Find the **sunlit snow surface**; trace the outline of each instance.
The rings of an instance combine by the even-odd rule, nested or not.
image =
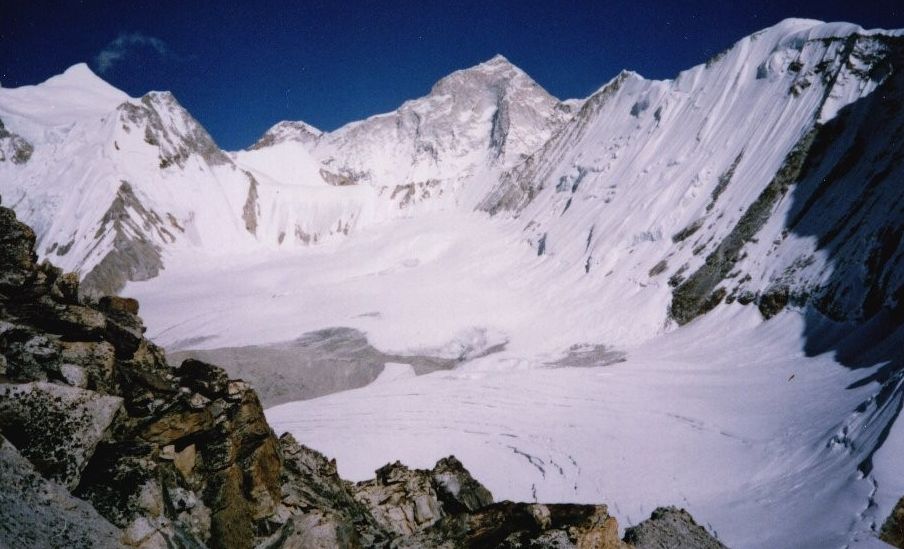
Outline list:
[[[443,455],[456,454],[498,498],[563,502],[606,502],[624,526],[645,519],[656,505],[673,504],[687,507],[696,518],[714,529],[728,545],[740,547],[839,547],[856,535],[868,541],[871,514],[864,515],[873,485],[856,473],[846,450],[827,445],[840,421],[838,410],[855,407],[864,392],[839,390],[856,378],[826,357],[804,360],[796,350],[802,322],[793,313],[761,325],[752,309],[732,311],[633,350],[627,362],[602,368],[512,370],[491,358],[457,370],[275,407],[266,414],[277,432],[290,431],[300,439],[338,459],[340,474],[356,480],[368,478],[379,465],[397,458],[412,466],[429,467]]]
[[[792,310],[764,323],[754,307],[727,306],[682,329],[640,342],[614,341],[605,337],[638,320],[634,309],[600,311],[593,299],[595,282],[577,280],[550,285],[545,267],[555,258],[537,258],[535,250],[506,236],[503,225],[479,216],[451,215],[392,222],[337,244],[304,250],[278,259],[178,257],[160,278],[127,287],[126,293],[138,297],[152,337],[164,345],[178,346],[185,333],[209,337],[193,347],[217,347],[290,340],[308,331],[329,326],[351,326],[367,332],[372,343],[385,351],[472,355],[504,341],[505,351],[466,362],[456,370],[412,378],[387,376],[366,388],[271,408],[266,415],[277,432],[290,431],[308,445],[337,458],[341,475],[356,480],[372,477],[375,468],[397,459],[415,467],[428,467],[444,455],[455,454],[499,499],[606,503],[624,526],[643,520],[657,505],[683,505],[732,547],[839,547],[855,540],[872,544],[871,523],[884,519],[904,485],[898,474],[899,428],[877,457],[873,476],[864,480],[855,467],[863,455],[839,443],[831,442],[874,388],[844,389],[867,372],[847,370],[827,355],[806,359],[801,351],[804,320]],[[627,361],[599,368],[551,368],[549,364],[564,356],[571,345],[595,343],[626,351]],[[884,484],[878,506],[871,502],[875,480]]]

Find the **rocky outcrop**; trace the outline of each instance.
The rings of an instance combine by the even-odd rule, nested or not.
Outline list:
[[[26,164],[34,151],[34,147],[30,143],[20,136],[9,131],[5,126],[2,120],[0,120],[0,162],[10,161],[14,164]]]
[[[725,549],[724,545],[717,540],[704,528],[696,523],[688,512],[674,507],[660,507],[653,512],[650,518],[633,527],[626,529],[624,540],[639,549]]]
[[[487,506],[469,514],[450,515],[432,528],[399,543],[397,547],[488,548],[511,548],[626,549],[630,548],[618,536],[618,526],[616,520],[608,514],[606,506],[557,504],[551,505],[516,503],[506,501]]]
[[[23,453],[43,475],[72,489],[78,486],[81,473],[99,442],[108,436],[111,425],[122,409],[122,399],[79,388],[43,382],[32,382],[23,384],[4,384],[0,390],[0,421],[5,436],[16,446],[22,449]]]
[[[457,548],[473,547],[592,548],[603,549],[628,547],[619,539],[617,522],[608,513],[605,506],[589,505],[551,505],[505,502],[493,503],[491,494],[453,457],[441,459],[432,470],[412,470],[397,462],[377,470],[375,479],[352,485],[338,477],[335,461],[299,444],[288,434],[280,440],[285,460],[283,479],[283,500],[278,515],[286,520],[263,547],[324,548],[330,547]]]
[[[0,547],[84,547],[113,548],[120,547],[122,532],[103,517],[87,502],[74,497],[60,484],[47,480],[37,471],[29,460],[20,454],[12,444],[0,436],[0,513]]]
[[[190,358],[177,367],[168,365],[163,351],[145,338],[137,300],[106,295],[93,303],[80,299],[78,279],[47,263],[36,263],[34,233],[9,210],[0,207],[0,545],[14,547],[286,548],[441,547],[622,548],[616,522],[602,505],[548,505],[492,501],[492,496],[453,456],[440,460],[432,470],[413,470],[397,462],[379,469],[374,480],[353,484],[338,477],[335,461],[297,443],[289,434],[278,440],[266,422],[260,400],[248,383],[230,378],[221,368]],[[708,534],[701,529],[693,539],[704,539]]]
[[[453,456],[440,461],[432,471],[412,470],[398,462],[387,465],[376,471],[376,479],[358,484],[355,489],[355,498],[371,510],[378,523],[388,530],[400,535],[410,535],[430,527],[450,513],[474,511],[492,503],[492,497],[489,492],[475,481]]]
[[[904,548],[904,496],[898,502],[892,512],[883,525],[880,534],[880,539],[895,547]]]
[[[155,277],[163,267],[160,246],[154,241],[165,242],[173,242],[177,238],[160,216],[155,211],[147,209],[137,197],[133,188],[127,181],[122,181],[115,198],[101,220],[101,224],[94,237],[99,238],[105,235],[112,235],[112,250],[85,275],[80,289],[84,295],[96,297],[108,293],[115,293],[122,289],[127,281],[140,281]]]
[[[248,384],[228,378],[220,368],[190,359],[177,368],[169,367],[161,350],[143,337],[144,330],[135,300],[107,296],[92,304],[79,301],[77,280],[46,263],[37,265],[32,231],[18,222],[10,210],[0,209],[0,354],[4,357],[0,391],[0,432],[43,477],[84,500],[122,532],[120,543],[140,547],[175,546],[251,547],[280,500],[282,459],[278,441],[266,422],[260,402]],[[16,488],[4,485],[4,494]]]

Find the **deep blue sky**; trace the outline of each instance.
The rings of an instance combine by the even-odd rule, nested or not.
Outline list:
[[[426,94],[436,80],[456,69],[472,66],[501,52],[557,97],[585,97],[625,67],[652,78],[667,78],[705,60],[743,36],[791,16],[855,22],[865,27],[904,28],[904,0],[694,1],[621,1],[617,2],[541,1],[281,1],[210,2],[180,1],[68,1],[0,0],[0,82],[5,88],[38,83],[76,63],[86,61],[98,72],[100,51],[115,52],[102,77],[134,97],[151,90],[171,90],[225,149],[248,147],[271,125],[283,119],[304,120],[326,130],[370,115],[394,109],[405,100]]]

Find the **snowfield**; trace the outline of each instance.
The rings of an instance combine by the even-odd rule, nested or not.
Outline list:
[[[286,431],[338,460],[339,474],[353,480],[367,479],[379,466],[394,460],[426,468],[445,455],[456,454],[499,500],[606,503],[623,526],[640,522],[658,505],[682,505],[731,547],[822,547],[867,546],[876,541],[871,529],[883,520],[904,488],[898,458],[904,437],[898,426],[875,459],[876,467],[867,479],[856,469],[869,445],[845,440],[845,432],[868,439],[850,412],[872,397],[875,387],[846,388],[875,371],[851,370],[836,363],[830,353],[810,358],[803,353],[805,321],[800,311],[787,311],[765,323],[756,308],[736,305],[719,309],[682,329],[618,347],[627,361],[599,367],[567,368],[553,366],[574,345],[601,343],[606,327],[633,323],[632,311],[599,311],[580,284],[547,292],[532,277],[543,276],[543,262],[530,247],[493,233],[488,219],[433,215],[430,222],[397,221],[373,233],[356,235],[334,246],[306,249],[291,257],[198,261],[204,268],[177,269],[127,289],[140,300],[152,337],[166,345],[177,345],[185,333],[209,335],[196,348],[283,341],[324,326],[348,325],[366,332],[374,346],[394,352],[460,352],[474,354],[505,341],[505,350],[467,361],[457,369],[409,378],[397,363],[369,387],[273,407],[266,414],[277,433]]]
[[[835,441],[851,419],[838,410],[855,407],[868,392],[843,389],[861,376],[835,364],[829,356],[803,358],[798,348],[802,321],[794,311],[763,325],[750,309],[738,307],[633,349],[625,363],[597,368],[549,369],[538,363],[514,369],[493,356],[458,369],[279,406],[266,411],[268,419],[277,431],[288,431],[337,459],[340,475],[363,481],[384,463],[398,459],[409,465],[427,468],[443,455],[456,454],[498,499],[561,502],[606,502],[622,526],[636,524],[662,503],[683,506],[731,547],[814,547],[870,546],[874,539],[871,529],[895,501],[872,501],[877,487],[856,470],[857,451]],[[902,488],[898,446],[880,451],[890,466],[880,488],[899,494]]]

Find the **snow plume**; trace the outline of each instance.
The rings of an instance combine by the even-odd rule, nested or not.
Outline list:
[[[170,55],[170,50],[166,43],[161,39],[138,32],[133,33],[122,33],[114,40],[109,43],[104,49],[99,52],[95,58],[95,64],[98,71],[102,74],[107,73],[115,64],[123,59],[129,52],[137,47],[148,47],[153,49],[161,56],[166,56]]]

